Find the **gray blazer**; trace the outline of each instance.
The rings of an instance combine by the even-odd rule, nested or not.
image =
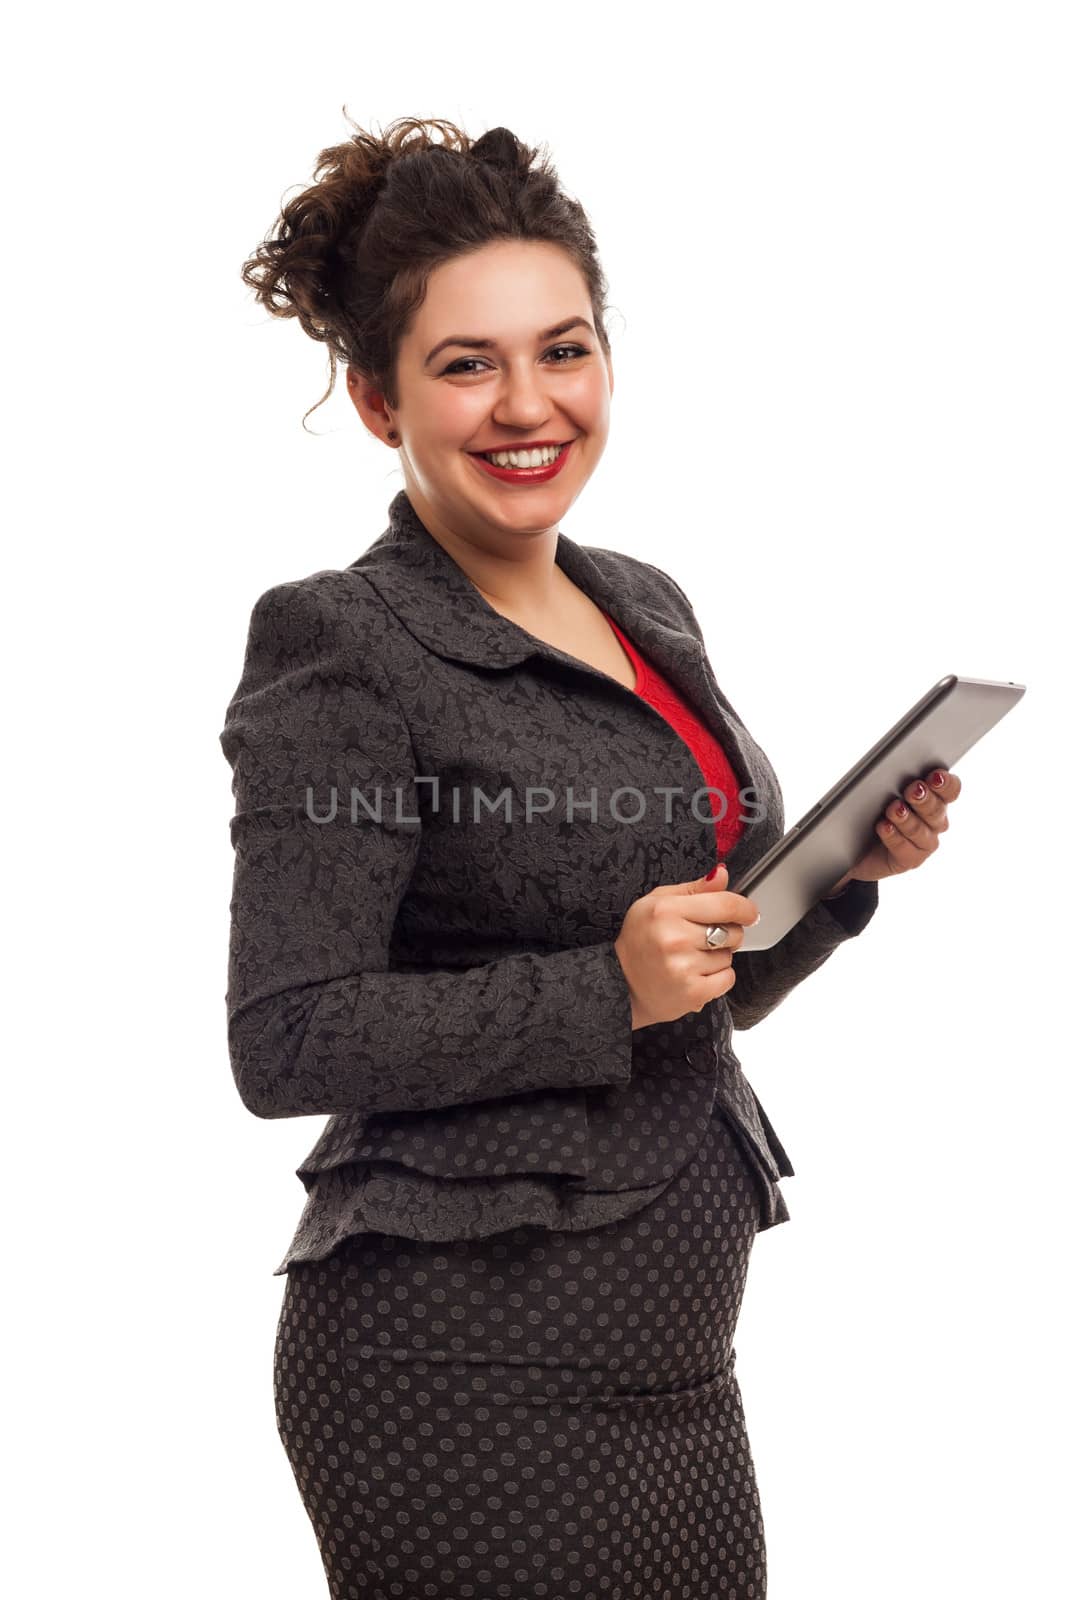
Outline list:
[[[420,521],[403,489],[390,502],[388,528],[351,565],[271,587],[253,606],[242,675],[219,738],[233,772],[235,850],[227,1004],[230,1061],[241,1101],[257,1117],[328,1116],[327,1124],[297,1171],[307,1193],[303,1217],[275,1276],[293,1261],[325,1257],[346,1234],[376,1230],[429,1241],[480,1237],[524,1224],[583,1230],[630,1215],[652,1201],[696,1152],[716,1104],[731,1123],[760,1186],[763,1228],[789,1218],[777,1180],[794,1169],[733,1052],[732,1031],[753,1026],[874,916],[878,885],[853,882],[839,899],[820,903],[772,950],[734,954],[735,987],[697,1013],[632,1031],[629,990],[613,944],[629,905],[657,885],[694,879],[717,864],[715,803],[693,754],[668,722],[634,691],[499,615]],[[632,556],[559,536],[556,562],[694,706],[723,747],[740,785],[745,831],[726,859],[732,882],[783,833],[782,795],[771,764],[719,686],[689,599],[665,572]]]

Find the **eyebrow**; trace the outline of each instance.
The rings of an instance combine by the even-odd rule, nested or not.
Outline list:
[[[474,349],[496,349],[496,341],[489,339],[470,336],[457,335],[447,337],[434,346],[425,359],[424,367],[428,365],[441,350],[450,345],[454,345]],[[595,330],[585,317],[575,316],[538,334],[536,338],[538,342],[557,337],[577,326],[583,326],[595,335]]]

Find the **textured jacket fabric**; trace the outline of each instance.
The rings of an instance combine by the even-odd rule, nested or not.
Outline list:
[[[629,990],[613,944],[630,904],[659,884],[692,880],[716,865],[715,801],[687,744],[656,710],[621,683],[500,616],[422,523],[403,489],[390,502],[387,529],[348,567],[273,586],[253,606],[244,666],[219,739],[233,773],[235,851],[227,1003],[230,1060],[241,1102],[258,1117],[329,1117],[297,1173],[307,1193],[303,1216],[276,1275],[293,1261],[325,1257],[345,1235],[372,1229],[430,1241],[480,1237],[527,1223],[582,1230],[628,1216],[651,1202],[698,1149],[716,1104],[729,1119],[761,1183],[764,1228],[789,1218],[777,1180],[794,1170],[732,1048],[733,1030],[751,1028],[874,916],[878,885],[853,881],[841,897],[817,905],[771,950],[734,953],[735,987],[697,1013],[632,1031]],[[698,711],[729,757],[746,810],[741,839],[726,857],[731,882],[783,835],[782,794],[771,764],[718,685],[691,603],[673,579],[649,563],[557,534],[556,562]]]

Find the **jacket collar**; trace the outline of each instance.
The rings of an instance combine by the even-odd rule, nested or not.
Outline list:
[[[494,610],[448,551],[430,534],[415,511],[405,490],[400,490],[389,505],[389,527],[348,569],[361,572],[419,641],[439,656],[483,667],[508,668],[536,656],[591,672],[596,669],[537,637]],[[648,590],[647,579],[623,554],[585,546],[558,532],[555,560],[566,576],[611,616],[654,665],[686,692],[706,681],[700,640],[684,631]]]
[[[348,569],[362,574],[415,637],[438,656],[485,668],[507,669],[534,657],[617,684],[617,680],[535,636],[496,611],[418,517],[405,490],[400,490],[389,504],[388,527]],[[563,572],[615,621],[640,652],[694,706],[723,747],[741,789],[753,787],[759,750],[716,684],[700,638],[688,629],[651,585],[643,564],[611,549],[581,545],[559,531],[555,559]]]

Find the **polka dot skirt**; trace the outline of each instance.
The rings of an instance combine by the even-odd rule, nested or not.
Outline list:
[[[760,1211],[758,1187],[727,1123],[716,1113],[697,1155],[645,1211],[606,1226],[575,1234],[524,1226],[487,1238],[440,1244],[375,1232],[350,1237],[326,1260],[292,1263],[287,1272],[275,1347],[274,1390],[278,1430],[318,1542],[332,1600],[561,1600],[565,1597],[766,1600],[766,1565],[761,1508],[734,1364],[733,1339]]]

